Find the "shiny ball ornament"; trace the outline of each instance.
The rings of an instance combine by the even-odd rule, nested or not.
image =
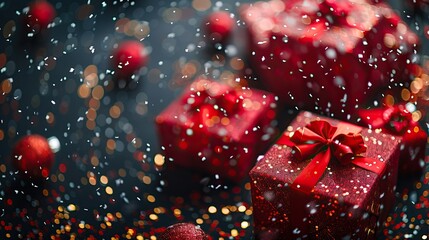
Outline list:
[[[210,41],[216,43],[224,43],[228,39],[232,32],[235,23],[229,12],[223,11],[217,11],[212,13],[207,17],[203,27],[205,31],[205,33]]]
[[[168,227],[159,237],[159,240],[206,240],[210,239],[208,237],[200,227],[195,225],[191,223],[178,223]]]
[[[12,155],[12,162],[14,166],[19,172],[22,176],[31,178],[35,179],[39,179],[48,177],[51,168],[54,162],[54,154],[51,149],[46,138],[42,136],[38,135],[29,135],[20,139],[16,144],[13,150]]]
[[[56,15],[56,12],[53,6],[48,2],[44,0],[36,0],[29,5],[29,10],[26,16],[26,26],[31,30],[36,32],[47,29],[48,25],[53,21]]]
[[[122,79],[128,79],[136,72],[142,67],[146,65],[148,59],[144,45],[138,41],[124,41],[118,45],[118,48],[114,50],[112,58],[112,64],[115,71],[116,77]]]

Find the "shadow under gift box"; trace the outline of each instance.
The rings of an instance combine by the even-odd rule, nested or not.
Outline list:
[[[272,124],[276,114],[275,109],[276,105],[274,95],[262,91],[248,88],[242,89],[235,89],[227,85],[204,79],[198,79],[188,87],[180,97],[172,103],[161,113],[156,118],[156,123],[161,145],[164,151],[168,163],[194,169],[211,174],[218,174],[221,179],[227,179],[236,182],[240,181],[247,176],[260,151],[266,149],[275,132]]]
[[[250,173],[254,223],[257,239],[317,239],[374,239],[377,226],[383,222],[394,202],[394,190],[396,186],[397,179],[399,148],[401,138],[386,134],[373,131],[353,125],[317,115],[309,112],[301,112],[287,129],[279,140],[254,167]],[[367,149],[363,155],[373,162],[378,162],[373,166],[380,166],[380,173],[373,172],[351,163],[347,165],[341,165],[331,157],[327,168],[310,191],[305,191],[298,187],[293,187],[301,173],[308,167],[313,159],[297,162],[297,158],[292,152],[292,148],[281,143],[281,139],[298,129],[303,127],[314,120],[325,120],[333,126],[350,126],[354,134],[358,128]],[[313,176],[305,175],[306,181]]]
[[[240,13],[247,27],[249,39],[249,60],[266,89],[278,95],[281,103],[343,119],[352,114],[369,99],[373,98],[381,88],[387,88],[409,83],[411,79],[408,67],[417,60],[413,58],[418,44],[418,38],[386,4],[372,5],[363,0],[328,0],[324,1],[310,0],[293,0],[287,1],[273,0],[266,2],[258,2],[242,7]]]

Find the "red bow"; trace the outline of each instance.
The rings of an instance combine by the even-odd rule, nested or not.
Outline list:
[[[360,115],[363,121],[368,124],[373,128],[381,128],[385,129],[389,133],[396,135],[403,135],[411,127],[417,124],[412,118],[412,114],[406,109],[404,105],[396,105],[394,106],[381,109],[360,110]]]
[[[205,88],[199,91],[194,91],[189,97],[184,99],[185,103],[185,106],[189,107],[192,114],[194,126],[201,127],[211,127],[220,122],[224,118],[231,118],[239,109],[242,105],[240,96],[238,94],[235,90],[224,90],[217,88],[213,85],[213,89]]]
[[[276,143],[282,145],[287,145],[293,148],[293,152],[296,160],[301,161],[307,160],[313,158],[293,182],[291,186],[306,193],[310,193],[319,180],[323,175],[331,159],[334,159],[342,165],[352,163],[360,167],[379,174],[383,173],[384,166],[378,166],[379,161],[371,158],[363,157],[362,154],[366,152],[367,148],[362,137],[359,132],[363,129],[353,125],[342,123],[335,127],[330,125],[327,121],[319,120],[310,122],[304,129],[299,129],[290,137],[285,135]]]

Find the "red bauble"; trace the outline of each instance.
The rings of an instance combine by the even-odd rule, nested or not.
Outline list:
[[[138,70],[142,67],[146,65],[147,61],[147,57],[144,45],[138,41],[126,41],[119,44],[118,48],[114,51],[112,61],[113,66],[115,70],[117,77],[122,78],[129,78]]]
[[[231,18],[230,13],[229,13],[225,11],[218,11],[210,14],[207,18],[205,22],[204,28],[205,32],[211,41],[216,42],[222,43],[226,41],[231,34],[232,31],[235,23],[234,22],[233,18]]]
[[[160,235],[159,240],[208,240],[209,238],[199,226],[195,226],[194,224],[190,223],[178,223],[171,226],[170,226]]]
[[[37,0],[35,1],[29,5],[29,10],[27,16],[26,23],[27,25],[31,30],[38,31],[46,29],[49,24],[53,21],[56,15],[56,12],[53,6],[48,2],[44,0]]]
[[[19,140],[15,146],[13,150],[12,157],[13,164],[18,171],[24,176],[32,178],[46,178],[49,174],[50,169],[54,162],[54,154],[49,146],[47,139],[45,137],[38,135],[28,135]]]

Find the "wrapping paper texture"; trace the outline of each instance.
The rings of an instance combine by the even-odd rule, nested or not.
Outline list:
[[[290,147],[275,144],[256,165],[250,172],[252,191],[252,199],[254,211],[255,233],[262,239],[289,239],[304,238],[313,239],[317,237],[330,236],[334,239],[349,237],[353,239],[373,239],[378,224],[384,221],[394,201],[394,189],[396,185],[400,138],[364,129],[361,133],[368,148],[366,156],[385,162],[385,170],[382,176],[353,165],[341,166],[332,161],[323,176],[314,188],[314,193],[306,194],[288,187],[309,162],[294,162]],[[338,121],[326,118],[307,112],[301,112],[283,134],[288,134],[316,119],[328,120],[332,125],[337,125]]]
[[[408,66],[412,64],[414,51],[418,46],[418,38],[386,4],[372,5],[360,0],[325,1],[319,4],[317,0],[305,1],[300,0],[284,1],[273,0],[268,2],[259,2],[241,8],[241,15],[247,26],[249,37],[250,63],[259,75],[267,89],[278,95],[282,103],[318,112],[330,114],[337,118],[343,119],[352,114],[369,99],[373,98],[377,91],[388,86],[407,84],[411,80]],[[333,11],[320,10],[332,7]],[[329,95],[323,94],[329,91]]]
[[[274,134],[271,124],[275,116],[275,101],[273,95],[259,90],[247,89],[234,90],[229,86],[212,81],[199,79],[194,82],[179,98],[165,109],[156,119],[161,144],[167,158],[177,165],[199,170],[211,174],[217,174],[221,177],[234,181],[239,181],[248,175],[248,172],[256,160],[257,154],[263,149],[267,147]],[[219,102],[209,107],[219,104],[221,108],[231,108],[225,116],[221,114],[217,120],[209,116],[208,120],[214,119],[218,122],[207,126],[199,120],[206,113],[202,110],[207,106],[191,106],[185,103],[188,98],[196,93],[195,89],[225,92],[222,96],[217,96]],[[233,101],[221,103],[229,94],[234,92],[240,99],[238,103]]]

